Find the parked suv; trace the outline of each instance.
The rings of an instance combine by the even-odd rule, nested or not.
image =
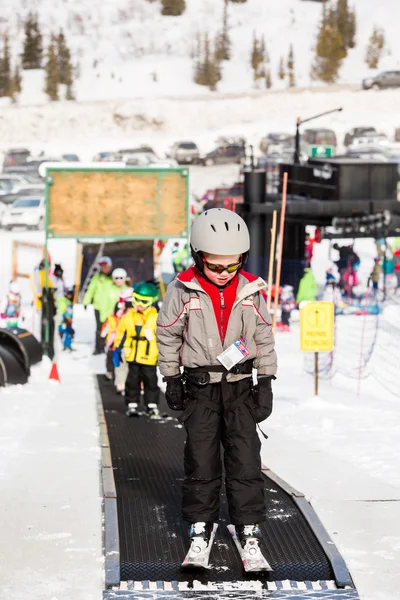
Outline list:
[[[224,164],[235,163],[240,164],[244,161],[245,157],[245,147],[242,145],[233,144],[231,145],[227,145],[221,146],[206,155],[204,159],[204,164],[207,166],[211,166],[219,164]]]
[[[27,161],[30,156],[30,150],[23,148],[17,148],[15,149],[10,149],[5,153],[3,165],[3,169],[7,167],[24,165]]]
[[[370,78],[363,79],[362,84],[363,89],[373,89],[377,90],[394,87],[400,87],[400,71],[386,71],[381,73],[374,77]]]
[[[345,134],[344,142],[344,146],[348,146],[352,145],[355,139],[358,138],[371,137],[375,137],[378,133],[375,127],[357,127],[352,129]]]
[[[16,226],[23,226],[29,229],[43,229],[45,221],[45,213],[44,196],[28,196],[18,199],[4,211],[1,224],[4,229],[11,230]]]
[[[192,142],[175,142],[169,152],[170,157],[176,160],[180,164],[195,164],[199,162],[200,155],[199,150],[196,144]]]

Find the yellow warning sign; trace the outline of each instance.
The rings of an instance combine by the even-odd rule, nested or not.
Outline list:
[[[300,309],[300,346],[302,351],[315,352],[327,352],[332,351],[334,343],[334,304],[331,302],[316,301],[314,302],[308,302],[305,306]]]

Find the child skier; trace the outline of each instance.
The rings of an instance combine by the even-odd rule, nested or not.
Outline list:
[[[0,320],[4,323],[6,327],[11,327],[13,328],[18,327],[21,315],[21,297],[19,285],[16,281],[10,281],[8,292],[0,304]]]
[[[158,350],[156,339],[156,323],[158,314],[157,309],[152,305],[158,300],[158,289],[153,283],[141,282],[135,286],[132,297],[132,307],[120,321],[117,330],[114,346],[114,365],[118,365],[123,351],[128,367],[128,374],[125,386],[125,403],[127,407],[127,416],[139,416],[138,408],[140,401],[142,382],[144,389],[144,401],[147,407],[147,414],[152,418],[159,418],[159,390],[157,372]]]
[[[118,360],[116,365],[114,365],[113,354],[118,325],[121,319],[126,313],[128,309],[132,308],[132,288],[125,288],[120,291],[120,300],[115,304],[114,312],[103,325],[101,331],[101,337],[105,338],[106,360],[106,378],[114,381],[117,393],[123,396],[125,395],[125,383],[127,375],[127,365],[124,357],[122,355],[120,360]]]
[[[278,326],[280,325],[281,331],[288,332],[290,331],[290,318],[292,310],[296,307],[296,303],[293,291],[293,286],[289,285],[284,285],[282,289],[281,298],[281,322]]]
[[[74,288],[67,288],[65,295],[57,300],[57,312],[60,316],[61,320],[61,324],[59,326],[59,332],[63,345],[63,351],[72,351],[72,342],[75,332],[72,326],[73,320],[73,310]]]
[[[185,424],[187,435],[184,460],[185,476],[183,487],[182,516],[190,525],[191,547],[210,548],[213,537],[213,523],[219,519],[219,501],[222,476],[220,445],[224,445],[225,481],[231,521],[235,526],[241,550],[247,553],[251,547],[265,563],[258,546],[260,535],[259,523],[265,520],[264,490],[260,457],[260,443],[255,424],[269,417],[272,411],[273,396],[271,386],[277,367],[271,321],[261,292],[267,285],[262,279],[243,271],[250,247],[249,232],[243,219],[228,209],[210,209],[197,217],[191,229],[191,250],[195,265],[179,275],[169,286],[159,315],[157,331],[160,370],[167,384],[166,397],[170,409],[183,411],[179,419]],[[252,376],[253,368],[257,369],[258,385],[253,388]],[[262,570],[261,560],[253,570]]]

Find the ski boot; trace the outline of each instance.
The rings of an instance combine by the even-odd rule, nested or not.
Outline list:
[[[153,403],[151,403],[147,405],[147,414],[150,419],[160,419],[160,412],[158,407],[157,404]]]
[[[112,381],[113,379],[113,373],[109,371],[104,374],[104,378],[108,381]]]
[[[250,525],[245,525],[237,526],[237,536],[241,545],[245,552],[250,554],[255,554],[259,552],[259,543],[261,539],[261,533],[260,528],[258,524],[254,524]]]
[[[208,568],[211,550],[214,539],[217,526],[210,522],[196,522],[191,524],[189,533],[190,539],[190,547],[186,556],[182,564],[182,568],[187,569],[204,569]]]
[[[128,406],[126,413],[126,416],[131,417],[135,417],[140,416],[140,413],[138,411],[138,403],[129,403]]]

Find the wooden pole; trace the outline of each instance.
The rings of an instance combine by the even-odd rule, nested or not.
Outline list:
[[[271,306],[271,294],[273,278],[273,268],[275,257],[276,228],[277,224],[277,212],[275,209],[273,212],[273,216],[271,232],[271,239],[270,250],[269,265],[268,284],[267,307],[268,312],[270,312]]]
[[[315,352],[315,356],[314,375],[314,388],[315,396],[318,396],[319,390],[319,357],[318,352]]]
[[[275,294],[274,303],[273,326],[273,331],[275,334],[276,328],[276,321],[278,305],[281,274],[282,258],[283,250],[284,232],[284,228],[286,211],[287,189],[288,178],[288,174],[286,171],[283,176],[282,199],[282,204],[280,218],[279,243],[279,248],[277,266],[276,277]]]

